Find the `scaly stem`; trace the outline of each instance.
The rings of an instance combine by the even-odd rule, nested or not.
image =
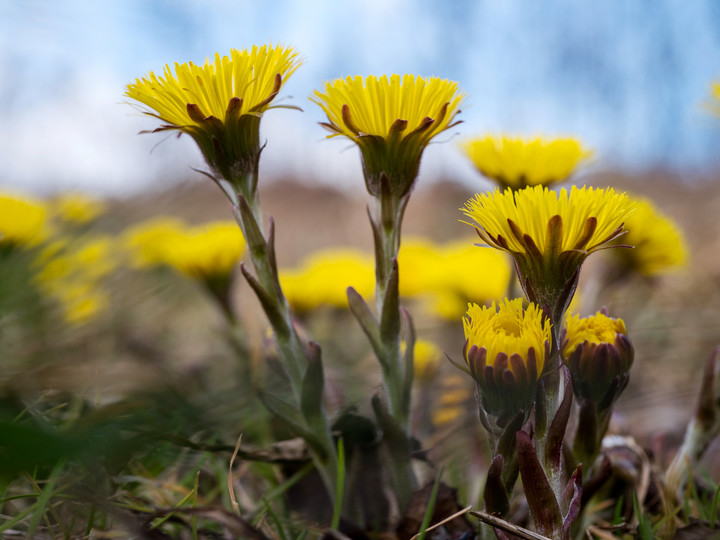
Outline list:
[[[238,195],[244,199],[251,212],[243,211],[242,199],[237,196],[237,202],[233,201],[233,213],[247,241],[252,262],[258,280],[279,318],[269,317],[274,330],[281,357],[285,364],[294,395],[299,396],[305,364],[307,360],[305,348],[296,331],[293,323],[289,305],[282,291],[274,262],[274,252],[273,239],[268,237],[264,230],[259,195],[256,189],[243,189]],[[256,181],[249,180],[238,184],[244,186],[254,186]],[[257,169],[251,174],[257,177]]]
[[[408,381],[407,372],[401,349],[401,329],[397,275],[393,275],[400,247],[402,219],[410,195],[399,197],[389,195],[376,198],[375,213],[373,220],[376,260],[376,298],[381,327],[380,332],[382,342],[383,356],[380,360],[389,403],[389,412],[409,435],[410,405],[410,393],[407,387],[413,380]]]
[[[216,181],[231,202],[234,216],[246,239],[256,278],[252,277],[247,270],[243,272],[259,299],[273,329],[281,362],[287,372],[291,393],[290,411],[275,407],[274,414],[292,423],[293,412],[300,411],[300,419],[295,419],[295,425],[308,444],[313,460],[331,498],[335,497],[336,480],[338,472],[336,448],[322,400],[324,381],[319,346],[303,343],[295,329],[289,305],[280,286],[274,250],[274,231],[272,221],[268,233],[264,230],[262,213],[257,188],[258,170],[256,166],[253,171],[240,178]],[[309,368],[311,359],[320,371]]]

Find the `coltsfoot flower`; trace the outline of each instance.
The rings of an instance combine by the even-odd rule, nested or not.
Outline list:
[[[438,373],[440,360],[443,356],[439,347],[432,342],[424,340],[416,340],[414,347],[413,355],[414,363],[414,373],[417,380],[428,382],[434,381]],[[406,345],[404,341],[402,344],[402,352],[404,353]]]
[[[709,105],[710,111],[716,116],[720,117],[720,82],[715,82],[711,84],[710,93],[710,97],[711,97]]]
[[[152,72],[145,77],[127,85],[126,96],[140,102],[149,108],[145,113],[165,123],[154,131],[174,130],[188,134],[196,141],[213,172],[237,187],[248,187],[241,184],[243,177],[256,170],[261,150],[259,135],[259,123],[262,115],[271,105],[284,83],[300,65],[298,54],[290,47],[264,45],[250,50],[231,50],[229,57],[215,53],[214,63],[208,59],[202,67],[193,63],[175,64],[175,74],[167,64],[161,77]]]
[[[52,208],[55,215],[63,221],[71,224],[80,225],[88,223],[94,220],[104,212],[105,208],[105,204],[101,201],[84,194],[78,193],[69,193],[60,196],[53,201]]]
[[[122,234],[122,243],[129,254],[131,265],[136,268],[146,268],[156,266],[166,265],[166,252],[168,243],[173,241],[173,238],[182,236],[186,227],[184,223],[174,218],[162,217],[152,219],[129,228]]]
[[[291,269],[280,269],[280,282],[285,295],[293,309],[303,313],[319,306],[329,306],[346,309],[348,305],[346,289],[351,286],[362,295],[367,296],[372,295],[374,288],[373,258],[362,252],[350,249],[331,249],[314,253],[305,259],[300,267]]]
[[[493,250],[479,250],[466,241],[460,241],[442,245],[437,245],[425,239],[416,238],[404,241],[399,253],[398,263],[404,272],[399,286],[400,296],[408,298],[418,298],[431,314],[454,320],[463,315],[467,308],[468,298],[482,303],[503,298],[511,275],[510,264],[504,255]],[[477,271],[482,271],[483,279],[477,279]]]
[[[574,315],[568,317],[563,332],[564,342],[562,354],[572,376],[573,390],[580,401],[589,400],[593,402],[599,411],[608,410],[617,399],[628,383],[629,371],[634,359],[634,350],[628,337],[624,321],[620,319],[613,319],[600,311],[592,316],[584,318]]]
[[[538,306],[531,303],[525,310],[521,298],[512,300],[506,299],[498,304],[494,302],[489,308],[471,304],[463,321],[466,340],[464,354],[470,373],[477,383],[482,408],[488,414],[508,418],[523,410],[528,412],[532,405],[536,383],[542,373],[550,353],[551,335],[551,323]]]
[[[38,253],[35,263],[38,270],[34,278],[39,290],[47,297],[57,303],[64,318],[69,323],[75,325],[83,324],[95,318],[110,306],[110,296],[103,283],[117,267],[119,263],[117,259],[115,241],[108,236],[97,236],[78,239],[58,238],[46,246]]]
[[[47,208],[44,203],[29,198],[16,196],[8,194],[0,194],[0,248],[27,247],[35,245],[43,240],[47,232]]]
[[[195,227],[189,228],[181,234],[166,236],[163,259],[164,263],[186,276],[197,280],[208,281],[229,279],[235,266],[242,256],[245,249],[245,241],[239,228],[235,223],[229,221],[209,223]]]
[[[464,97],[459,91],[457,83],[435,77],[426,78],[405,74],[379,77],[371,76],[365,78],[358,76],[327,82],[323,91],[316,91],[310,99],[322,108],[328,117],[328,123],[321,123],[332,133],[329,137],[344,136],[355,142],[360,148],[367,189],[373,196],[380,196],[381,174],[387,177],[392,192],[397,196],[402,196],[410,191],[417,175],[423,151],[433,137],[457,124],[454,120]]]
[[[593,252],[610,246],[610,242],[623,234],[625,222],[633,211],[634,205],[625,194],[616,193],[613,189],[579,188],[573,186],[569,192],[563,188],[559,193],[542,186],[535,186],[516,191],[508,189],[503,192],[496,190],[489,194],[478,194],[467,202],[463,212],[473,220],[477,233],[489,246],[511,253],[522,286],[531,301],[549,310],[554,324],[560,324],[576,288],[582,263]]]
[[[509,188],[515,190],[537,185],[548,185],[566,180],[571,176],[579,164],[592,154],[583,148],[577,140],[571,138],[547,139],[540,138],[529,140],[518,138],[487,136],[489,137],[472,139],[460,143],[462,149],[481,173],[498,184],[502,189]]]
[[[647,277],[657,276],[682,267],[687,263],[687,249],[684,237],[678,225],[654,206],[652,202],[646,199],[636,198],[637,205],[636,210],[626,221],[627,235],[623,241],[635,249],[614,250],[613,255],[624,271],[635,272]]]

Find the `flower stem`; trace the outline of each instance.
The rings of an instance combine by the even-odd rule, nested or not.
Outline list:
[[[374,231],[376,262],[376,295],[377,307],[380,318],[380,332],[382,343],[382,356],[380,360],[385,385],[388,396],[390,413],[402,427],[405,433],[409,433],[410,408],[410,394],[408,387],[412,382],[412,377],[408,378],[407,368],[404,363],[401,348],[401,319],[399,301],[397,260],[400,244],[402,219],[410,195],[399,197],[390,194],[376,198],[375,214],[372,220]]]
[[[256,277],[243,268],[243,273],[258,297],[272,327],[279,352],[279,357],[287,375],[290,387],[290,396],[273,396],[273,406],[266,405],[272,413],[289,422],[306,441],[317,469],[331,498],[335,497],[336,481],[338,470],[337,451],[323,403],[324,378],[319,345],[312,343],[304,343],[296,331],[288,302],[284,295],[280,285],[274,247],[274,225],[272,219],[266,234],[263,225],[263,216],[257,189],[258,171],[256,167],[241,178],[216,181],[231,202],[234,216],[245,237]],[[268,389],[267,394],[274,394],[274,389]],[[283,400],[289,398],[291,402],[283,404]]]

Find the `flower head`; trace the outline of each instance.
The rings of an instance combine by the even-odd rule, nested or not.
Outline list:
[[[569,138],[546,140],[540,138],[531,140],[517,138],[489,137],[467,140],[461,144],[462,149],[481,173],[496,182],[502,188],[521,189],[528,186],[548,185],[566,180],[581,162],[589,157],[590,153],[582,148],[577,140]]]
[[[33,246],[42,241],[46,233],[47,221],[47,208],[45,204],[28,198],[23,198],[7,194],[0,194],[0,247],[5,248]]]
[[[673,221],[654,206],[651,201],[644,199],[635,199],[637,203],[636,212],[629,216],[626,222],[628,233],[623,241],[635,249],[614,250],[613,254],[615,259],[625,271],[636,272],[647,277],[656,276],[684,266],[687,260],[687,250],[684,238],[680,229]]]
[[[633,211],[634,205],[624,193],[620,194],[611,189],[578,188],[573,186],[569,192],[563,188],[559,193],[542,186],[535,186],[516,191],[508,189],[504,192],[497,190],[489,194],[478,194],[467,202],[463,212],[473,220],[477,233],[488,245],[508,252],[512,255],[522,285],[530,300],[549,309],[554,324],[559,323],[573,296],[579,276],[580,267],[589,254],[605,247],[623,233],[625,221]]]
[[[166,258],[166,246],[173,238],[182,235],[186,225],[178,219],[162,217],[164,218],[156,218],[129,228],[123,235],[123,243],[130,256],[130,263],[137,268],[143,268],[164,265]]]
[[[39,270],[34,278],[42,294],[56,302],[63,316],[67,322],[74,325],[83,324],[96,317],[110,305],[109,294],[102,283],[117,267],[119,262],[116,256],[115,241],[109,237],[102,236],[75,238],[59,238],[47,245],[38,253],[35,263]]]
[[[229,279],[235,266],[243,254],[245,247],[245,241],[239,228],[234,222],[214,222],[186,229],[184,233],[166,236],[163,259],[163,263],[175,269],[185,276],[199,280]]]
[[[299,268],[280,270],[280,281],[288,302],[297,311],[304,312],[321,305],[343,308],[347,308],[347,289],[350,285],[363,296],[372,296],[374,288],[374,278],[372,258],[364,253],[348,249],[331,249],[315,253],[305,259]]]
[[[427,382],[434,381],[438,373],[440,363],[440,359],[443,355],[440,349],[435,343],[425,340],[417,340],[414,345],[413,357],[414,363],[414,375],[417,380]],[[404,355],[406,346],[405,342],[402,342],[401,348]]]
[[[544,368],[549,355],[551,339],[551,324],[538,306],[532,303],[524,310],[522,299],[506,300],[496,305],[494,301],[490,307],[481,307],[476,304],[471,304],[463,321],[466,340],[465,349],[465,358],[471,374],[477,383],[483,409],[488,414],[511,416],[521,410],[528,410],[532,403],[536,383]]]
[[[720,82],[712,82],[710,90],[710,97],[711,99],[708,105],[711,112],[715,115],[720,117]]]
[[[241,51],[232,49],[229,57],[216,54],[213,63],[209,59],[201,66],[192,63],[176,64],[174,73],[167,64],[161,77],[152,72],[145,77],[127,85],[126,96],[140,102],[150,109],[145,113],[165,123],[154,131],[175,130],[193,137],[214,173],[233,183],[256,168],[261,149],[259,138],[259,123],[262,115],[271,105],[284,83],[300,65],[297,53],[290,47],[264,45]]]
[[[103,213],[105,206],[102,202],[80,193],[72,193],[59,196],[53,203],[53,209],[56,215],[63,221],[74,224],[84,224],[94,220]]]
[[[430,312],[448,319],[456,320],[464,314],[469,299],[481,302],[496,300],[504,296],[510,277],[511,269],[506,257],[496,251],[487,249],[477,249],[465,240],[442,245],[436,245],[425,239],[404,240],[399,253],[398,263],[403,272],[399,288],[401,296],[421,299]],[[482,272],[483,279],[477,279],[478,271]]]
[[[607,410],[613,404],[627,384],[629,370],[634,360],[634,350],[627,336],[624,320],[611,318],[600,311],[593,316],[585,318],[574,315],[568,317],[563,332],[563,340],[562,354],[569,368],[573,381],[573,389],[580,400],[589,400],[595,403],[600,411]]]
[[[417,175],[423,150],[434,136],[456,125],[455,119],[464,96],[459,92],[457,83],[435,77],[425,78],[412,75],[393,75],[389,77],[348,77],[325,83],[324,91],[316,91],[311,99],[323,109],[328,118],[328,123],[321,124],[333,133],[329,137],[344,136],[354,141],[360,147],[366,183],[369,193],[378,196],[381,188],[381,175],[385,176],[393,193],[401,196],[410,191]]]
[[[237,224],[230,221],[213,222],[193,227],[186,226],[183,222],[170,218],[159,218],[132,228],[124,234],[124,244],[130,252],[132,262],[136,267],[167,266],[190,278],[203,281],[216,279],[225,280],[229,279],[235,265],[243,255],[245,247],[245,241]]]

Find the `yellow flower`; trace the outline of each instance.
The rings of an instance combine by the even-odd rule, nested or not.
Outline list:
[[[102,281],[114,271],[118,263],[115,246],[116,242],[109,237],[100,236],[76,239],[60,238],[45,247],[38,255],[35,261],[38,270],[34,278],[43,294],[57,302],[66,321],[71,324],[82,324],[94,318],[107,308],[109,304],[108,294],[102,286]]]
[[[42,241],[46,235],[47,219],[47,209],[45,204],[27,197],[22,198],[8,194],[0,194],[0,247],[11,247],[16,246],[20,247],[36,245]]]
[[[259,122],[263,112],[269,109],[284,83],[300,65],[297,53],[289,47],[263,45],[249,50],[231,50],[229,57],[216,54],[213,63],[208,59],[202,67],[191,63],[175,64],[175,74],[167,64],[161,77],[152,72],[145,77],[127,85],[126,96],[142,103],[150,109],[145,113],[165,123],[154,131],[177,130],[193,137],[213,171],[235,186],[254,190],[254,186],[241,185],[242,177],[256,170],[261,148],[259,140]]]
[[[633,246],[633,249],[614,250],[613,254],[615,258],[625,269],[636,272],[649,277],[659,275],[684,266],[687,260],[687,250],[684,238],[680,229],[671,219],[664,215],[648,200],[635,197],[637,211],[627,218],[625,225],[629,233],[623,238],[623,243]]]
[[[506,257],[494,250],[488,249],[479,249],[468,242],[461,241],[448,244],[443,247],[442,253],[445,264],[443,287],[449,294],[453,294],[463,306],[462,310],[453,312],[454,317],[461,315],[470,300],[484,303],[488,301],[498,300],[504,296],[511,276],[511,268]]]
[[[97,317],[108,308],[110,302],[108,293],[105,290],[95,287],[72,284],[64,287],[55,291],[56,295],[61,307],[63,315],[66,321],[73,325],[79,325],[87,322]]]
[[[627,333],[625,324],[622,319],[614,319],[599,311],[593,316],[581,319],[579,315],[568,315],[565,328],[567,341],[564,345],[562,354],[566,357],[571,356],[581,344],[586,341],[591,344],[609,343],[613,343],[617,335]]]
[[[453,423],[465,415],[468,409],[468,401],[472,398],[472,394],[465,384],[463,378],[452,375],[443,378],[439,381],[441,395],[440,393],[439,403],[434,404],[432,412],[432,422],[435,427],[441,428]]]
[[[573,186],[569,192],[563,188],[559,193],[542,186],[535,186],[516,191],[508,189],[501,193],[498,189],[489,194],[478,194],[467,202],[463,212],[474,221],[477,233],[488,245],[509,252],[513,257],[522,286],[531,301],[548,308],[554,323],[560,323],[576,289],[581,265],[589,254],[605,247],[623,233],[625,220],[633,213],[634,205],[625,194],[615,193],[613,189],[578,188]]]
[[[437,374],[440,358],[443,356],[441,350],[432,342],[420,339],[415,342],[413,351],[414,369],[414,378],[417,380],[432,381]],[[404,356],[406,349],[406,344],[403,340],[401,344],[401,352]]]
[[[401,296],[410,298],[430,294],[439,290],[444,279],[444,260],[439,247],[427,239],[419,238],[403,240],[398,256],[398,266],[403,278],[399,281],[399,292]]]
[[[720,82],[715,82],[711,84],[710,92],[711,100],[708,105],[711,112],[717,116],[720,116]]]
[[[185,226],[182,222],[176,219],[163,217],[154,219],[140,224],[130,228],[124,232],[122,243],[129,252],[131,263],[134,267],[139,268],[161,265],[165,263],[166,246],[171,239],[183,235]]]
[[[231,275],[235,266],[243,254],[245,247],[245,241],[238,226],[233,221],[210,223],[187,229],[183,232],[165,237],[165,245],[162,249],[162,262],[188,277],[200,280],[225,279]]]
[[[69,223],[78,224],[83,224],[94,220],[103,213],[105,206],[102,202],[79,193],[62,195],[53,201],[53,208],[54,212],[60,219]]]
[[[526,140],[519,138],[504,137],[488,137],[468,140],[460,144],[462,149],[481,173],[498,183],[501,188],[511,188],[515,190],[529,186],[546,185],[566,180],[574,171],[579,163],[588,158],[590,153],[582,148],[577,140],[570,138],[547,140],[542,139]]]
[[[320,106],[328,117],[328,123],[321,124],[333,133],[328,137],[343,136],[350,138],[360,147],[366,183],[369,192],[377,197],[380,193],[382,175],[386,177],[392,192],[399,197],[409,192],[417,175],[423,150],[433,137],[455,125],[454,120],[464,96],[459,92],[457,83],[435,77],[425,78],[408,75],[393,75],[389,78],[385,75],[379,78],[371,76],[365,78],[358,76],[327,82],[323,91],[315,91],[311,100]]]
[[[349,249],[331,249],[314,253],[305,260],[299,268],[280,270],[280,281],[285,295],[293,309],[300,311],[307,311],[321,305],[343,308],[347,308],[347,289],[350,285],[360,294],[366,297],[373,295],[374,285],[374,274],[372,258],[361,252]]]
[[[598,312],[593,316],[584,318],[574,315],[567,317],[561,340],[565,342],[561,351],[572,377],[574,391],[580,400],[589,400],[595,403],[599,411],[608,410],[626,386],[629,378],[628,373],[634,358],[634,350],[628,338],[624,320],[609,318],[605,313]]]
[[[465,357],[470,373],[478,384],[483,409],[487,414],[504,415],[513,415],[521,410],[528,410],[532,403],[536,383],[544,368],[549,355],[551,336],[551,324],[538,306],[532,303],[523,310],[523,299],[505,300],[496,305],[494,301],[490,307],[482,307],[476,304],[471,304],[463,321],[466,340]]]
[[[437,245],[425,239],[404,240],[399,253],[398,262],[402,277],[400,281],[400,295],[406,297],[417,297],[422,298],[432,313],[449,319],[456,319],[464,313],[467,307],[468,300],[483,302],[499,299],[504,296],[510,276],[510,267],[505,257],[493,250],[476,248],[466,242],[456,242],[444,245]],[[483,279],[477,279],[478,271],[482,272]]]

